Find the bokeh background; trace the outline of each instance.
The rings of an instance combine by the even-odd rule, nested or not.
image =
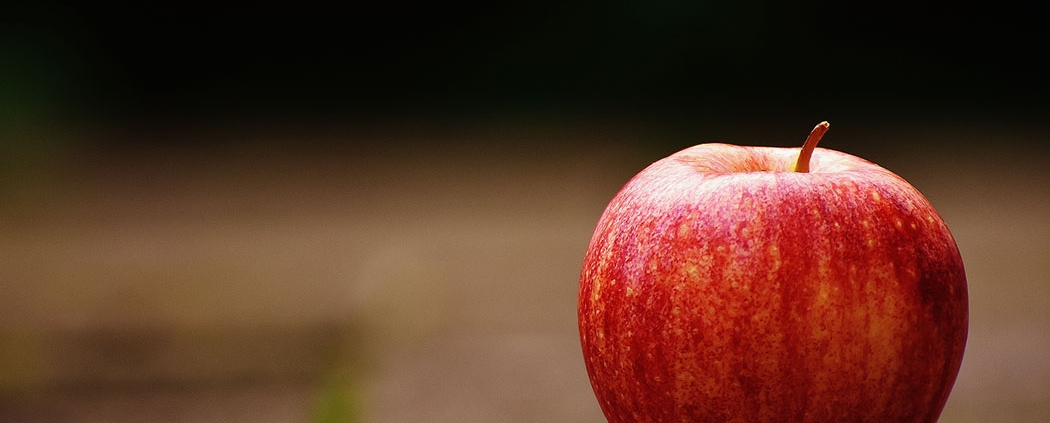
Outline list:
[[[0,422],[604,422],[587,381],[576,333],[575,299],[579,266],[596,219],[616,190],[647,163],[702,141],[797,147],[817,121],[833,122],[821,145],[865,157],[905,177],[928,196],[954,231],[968,270],[972,325],[965,362],[941,422],[1045,422],[1050,413],[1050,89],[1044,55],[1050,35],[1043,12],[1030,6],[908,2],[849,5],[844,2],[578,1],[348,5],[327,10],[297,3],[268,6],[6,4],[0,14]]]

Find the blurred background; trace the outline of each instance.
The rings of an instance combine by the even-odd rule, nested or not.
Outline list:
[[[703,141],[796,147],[821,119],[834,124],[821,144],[872,160],[908,179],[932,201],[952,229],[964,257],[970,286],[971,328],[964,364],[941,422],[1044,422],[1050,411],[1050,89],[1044,57],[1049,34],[1042,11],[1017,4],[992,6],[903,2],[851,5],[842,2],[580,1],[363,5],[321,10],[302,3],[268,6],[167,5],[79,6],[39,3],[3,6],[0,16],[0,422],[491,422],[604,422],[587,380],[576,333],[576,287],[581,260],[595,222],[612,195],[644,165]]]

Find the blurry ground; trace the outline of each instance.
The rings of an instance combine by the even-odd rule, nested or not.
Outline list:
[[[609,198],[634,172],[671,151],[651,146],[658,133],[593,126],[544,128],[448,125],[437,130],[307,131],[198,130],[175,133],[94,132],[59,135],[74,140],[126,139],[118,149],[91,142],[55,146],[4,170],[0,208],[0,422],[58,422],[136,421],[181,422],[604,422],[588,383],[578,345],[575,313],[577,272],[593,226]],[[1050,413],[1050,143],[1045,132],[930,128],[855,133],[851,152],[877,162],[904,176],[928,196],[946,219],[962,249],[970,285],[971,329],[963,369],[941,421],[945,423],[995,422],[1043,422]],[[192,138],[192,148],[135,148],[159,136]],[[754,132],[703,140],[763,145]],[[835,148],[835,127],[824,146]]]

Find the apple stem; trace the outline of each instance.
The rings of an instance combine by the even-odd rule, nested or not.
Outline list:
[[[805,173],[809,172],[809,165],[812,154],[817,144],[821,138],[828,129],[830,125],[828,121],[824,121],[815,126],[805,141],[801,151],[794,170],[797,172]]]

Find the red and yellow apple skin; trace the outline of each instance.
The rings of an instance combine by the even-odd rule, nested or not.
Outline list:
[[[604,414],[611,423],[672,422],[811,422],[934,423],[943,409],[962,361],[968,326],[967,291],[963,264],[957,245],[939,214],[915,188],[893,173],[858,157],[827,149],[814,149],[807,173],[793,171],[801,149],[705,144],[683,150],[647,167],[622,188],[602,214],[585,255],[579,288],[578,319],[583,353],[590,380]]]

